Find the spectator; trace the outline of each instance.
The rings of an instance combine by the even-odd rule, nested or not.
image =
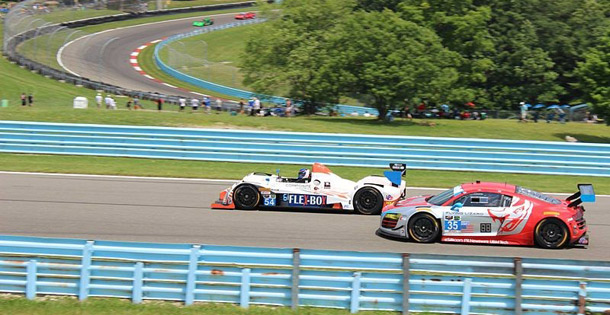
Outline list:
[[[558,107],[554,109],[555,112],[558,116],[558,121],[563,124],[565,123],[565,115],[566,115],[564,110],[559,107]]]
[[[100,94],[99,91],[95,97],[96,104],[98,109],[101,108],[101,103],[102,105],[103,98],[101,94],[101,93]]]
[[[183,111],[186,105],[186,99],[184,97],[180,97],[179,100],[179,105],[180,109],[178,110]]]
[[[197,110],[199,106],[199,100],[195,98],[194,97],[191,101],[191,106],[193,111],[197,111]]]
[[[202,104],[205,108],[206,113],[210,113],[211,109],[211,101],[209,97],[208,96],[204,96],[203,101],[202,99]]]
[[[129,110],[131,110],[132,100],[133,99],[129,98],[126,104],[126,108]]]
[[[117,109],[116,104],[116,102],[114,98],[110,97],[110,109],[115,110]]]
[[[520,102],[520,121],[523,122],[527,122],[527,105],[524,103],[526,102]]]
[[[221,99],[219,98],[217,98],[216,101],[216,110],[218,111],[222,111],[222,105],[223,103]]]
[[[33,93],[29,93],[28,97],[27,98],[28,102],[28,106],[33,106],[34,100],[34,98],[32,94]]]
[[[259,99],[255,97],[254,96],[254,101],[253,108],[255,115],[258,115],[260,112],[261,107],[261,103]]]
[[[290,99],[289,98],[286,102],[285,115],[285,117],[291,117],[292,115],[293,107],[292,103]]]
[[[240,99],[239,104],[239,112],[240,114],[244,114],[244,109],[245,103],[243,99]]]
[[[249,113],[252,117],[254,114],[254,98],[251,98],[248,101]]]
[[[107,94],[107,95],[104,100],[106,107],[106,109],[111,109],[111,105],[112,99],[110,95],[111,94]]]
[[[24,106],[28,105],[27,104],[26,94],[24,93],[22,93],[20,97],[21,101],[21,105]]]
[[[533,116],[533,120],[536,124],[537,123],[539,119],[540,111],[536,109],[535,108]]]
[[[162,107],[164,102],[164,99],[162,97],[158,97],[156,101],[158,109],[158,111],[162,111]]]
[[[143,109],[143,107],[141,106],[139,98],[137,96],[133,98],[133,100],[134,110],[139,109]]]

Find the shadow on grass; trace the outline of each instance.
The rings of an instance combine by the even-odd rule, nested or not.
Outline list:
[[[556,133],[552,135],[555,136],[565,141],[565,137],[568,136],[576,138],[578,142],[591,143],[603,143],[607,144],[610,143],[610,137],[600,136],[589,135],[585,134],[563,133]]]
[[[355,126],[376,126],[393,127],[416,126],[428,126],[431,124],[425,120],[417,120],[395,119],[394,121],[390,122],[385,121],[372,118],[371,119],[353,118],[344,118],[342,117],[337,119],[336,117],[310,117],[309,120],[335,124],[339,124]]]

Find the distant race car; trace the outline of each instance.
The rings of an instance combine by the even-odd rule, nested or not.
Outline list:
[[[433,196],[421,196],[409,198],[385,207],[381,216],[381,226],[378,231],[379,234],[396,238],[409,239],[421,243],[430,243],[435,241],[484,244],[523,245],[531,246],[536,245],[543,248],[559,248],[569,245],[588,245],[587,224],[583,216],[585,210],[581,203],[596,201],[592,184],[578,184],[579,191],[564,200],[560,200],[526,188],[502,183],[478,182],[460,185]]]
[[[406,164],[391,164],[392,171],[383,172],[385,176],[368,176],[356,182],[342,178],[332,172],[325,166],[319,163],[314,163],[312,169],[302,169],[297,178],[292,178],[264,173],[252,173],[246,176],[239,182],[221,192],[219,200],[210,207],[218,209],[242,209],[247,210],[259,208],[303,208],[338,209],[353,210],[362,214],[379,214],[385,205],[392,204],[406,196],[406,183],[402,178],[406,170]]]
[[[256,16],[257,15],[253,12],[249,12],[243,13],[243,12],[241,13],[237,13],[239,14],[235,15],[235,19],[241,20],[250,19],[254,19]]]
[[[194,26],[198,27],[202,27],[212,25],[214,24],[214,20],[208,17],[206,17],[201,20],[202,21],[195,21],[191,24]]]

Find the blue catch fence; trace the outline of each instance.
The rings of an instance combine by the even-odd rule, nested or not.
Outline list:
[[[403,313],[428,311],[455,314],[583,314],[610,310],[610,262],[517,258],[335,251],[283,248],[263,248],[208,245],[143,243],[26,237],[22,236],[0,236],[0,292],[22,294],[31,300],[40,295],[62,295],[75,296],[82,300],[91,297],[129,298],[136,304],[146,300],[180,301],[188,305],[198,302],[234,303],[246,308],[252,305],[269,305],[297,307],[306,306],[348,309],[353,313],[363,310],[377,310],[398,311]]]
[[[7,121],[0,121],[0,152],[47,154],[89,155],[123,157],[156,158],[259,163],[306,164],[318,162],[330,165],[386,168],[389,162],[402,162],[412,169],[472,171],[594,176],[610,176],[610,145],[605,144],[481,139],[420,137],[343,134],[182,128],[75,124]]]

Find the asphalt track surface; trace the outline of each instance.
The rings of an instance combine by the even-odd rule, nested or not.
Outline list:
[[[129,89],[147,92],[156,92],[171,95],[181,95],[187,97],[200,97],[202,94],[195,94],[167,86],[143,76],[133,68],[129,61],[131,53],[141,45],[172,35],[193,31],[198,28],[192,26],[192,22],[206,16],[214,17],[215,25],[220,25],[235,22],[234,17],[236,13],[213,15],[207,15],[203,13],[199,17],[157,22],[104,31],[80,38],[68,43],[64,48],[61,54],[61,58],[64,68],[70,72],[80,76]]]
[[[591,244],[587,249],[573,248],[558,250],[546,250],[537,248],[490,245],[434,244],[423,244],[385,239],[375,234],[379,221],[379,216],[363,216],[345,212],[266,211],[213,210],[208,206],[217,198],[220,191],[232,183],[228,181],[148,178],[53,175],[39,174],[0,173],[0,234],[102,240],[108,240],[250,246],[386,252],[451,254],[490,256],[528,257],[598,260],[610,261],[610,197],[599,197],[595,204],[589,204],[585,215],[590,227]],[[410,188],[409,195],[439,192]]]

